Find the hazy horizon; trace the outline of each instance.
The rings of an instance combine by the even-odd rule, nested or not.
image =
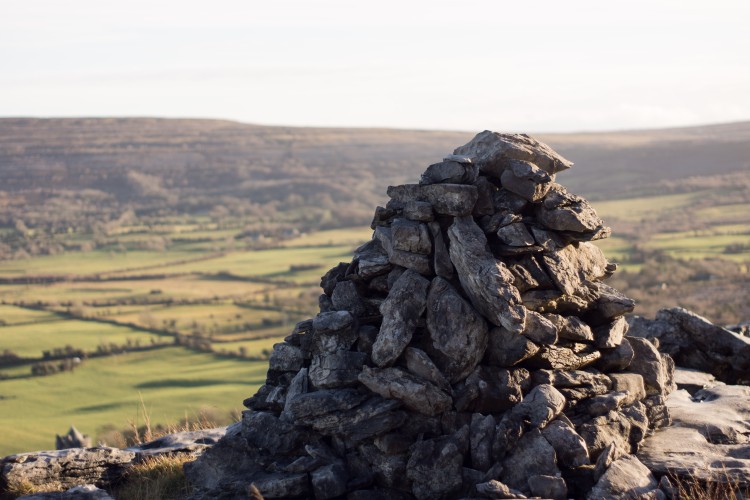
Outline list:
[[[483,0],[456,2],[382,2],[372,8],[337,0],[309,3],[293,0],[270,3],[218,1],[207,10],[200,2],[144,1],[107,5],[91,0],[74,0],[62,4],[48,0],[29,2],[10,0],[0,21],[0,55],[5,63],[0,79],[0,116],[17,117],[140,116],[223,119],[267,125],[455,130],[521,130],[539,133],[628,130],[688,126],[749,120],[750,67],[744,62],[750,50],[750,35],[743,24],[750,14],[750,3],[724,0],[711,4],[670,0],[657,3],[641,1],[620,5],[583,0],[561,4],[549,1],[507,5]]]

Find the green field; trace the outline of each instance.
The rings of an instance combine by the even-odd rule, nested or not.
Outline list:
[[[208,408],[221,415],[228,415],[231,410],[241,409],[243,399],[252,395],[264,381],[267,364],[262,362],[228,360],[211,354],[195,353],[179,348],[168,348],[150,352],[129,354],[89,360],[74,372],[50,376],[0,381],[0,425],[3,429],[3,435],[0,439],[0,456],[31,450],[54,449],[54,435],[65,433],[71,425],[95,438],[111,424],[121,429],[137,418],[141,425],[144,421],[139,409],[141,395],[153,424],[175,424],[187,416],[194,417],[201,409]]]
[[[66,432],[71,424],[93,436],[107,436],[107,429],[125,429],[138,414],[139,399],[142,395],[153,424],[175,424],[207,408],[227,421],[230,411],[240,409],[242,400],[254,393],[265,378],[267,362],[252,360],[267,357],[273,345],[289,334],[296,322],[312,316],[316,312],[319,277],[341,260],[350,260],[352,250],[371,236],[371,231],[358,228],[319,232],[280,242],[279,248],[262,250],[236,250],[219,255],[185,250],[193,243],[181,243],[168,252],[146,251],[72,253],[0,262],[0,278],[30,277],[30,283],[0,286],[0,347],[21,356],[41,359],[42,352],[67,346],[93,353],[102,344],[150,346],[152,341],[171,344],[176,333],[200,338],[213,352],[198,352],[190,345],[155,348],[151,350],[85,359],[74,371],[32,378],[30,365],[0,367],[0,398],[0,423],[6,430],[0,441],[0,455],[54,447],[54,434]],[[183,227],[160,226],[174,238],[225,238],[237,232],[203,227],[200,231],[188,224]],[[143,227],[120,231],[129,244],[143,240]],[[34,282],[35,277],[66,275],[84,281]]]

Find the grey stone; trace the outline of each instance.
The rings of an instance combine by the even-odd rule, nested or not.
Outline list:
[[[533,373],[533,380],[534,384],[551,384],[567,397],[565,398],[576,400],[590,398],[594,396],[607,393],[611,388],[611,380],[607,375],[580,370],[561,370],[539,370]]]
[[[309,379],[313,387],[320,389],[327,389],[341,387],[353,386],[357,384],[358,379],[358,375],[368,358],[366,353],[347,351],[339,351],[332,353],[317,354],[313,356],[309,369]]]
[[[477,189],[478,194],[478,198],[471,215],[476,217],[487,216],[491,217],[495,213],[493,200],[494,198],[494,194],[498,189],[493,183],[489,181],[487,177],[483,176],[479,176],[474,183]]]
[[[630,344],[634,351],[634,357],[628,368],[631,372],[638,373],[642,376],[646,386],[646,390],[649,395],[655,394],[668,395],[674,388],[670,382],[673,381],[673,375],[669,372],[670,365],[664,361],[662,356],[653,344],[649,341],[643,338],[637,337],[629,337]]]
[[[256,449],[270,451],[277,454],[287,454],[298,448],[307,437],[301,433],[291,424],[269,412],[255,411],[243,411],[242,417],[241,436],[246,439],[248,444]]]
[[[91,447],[92,441],[88,435],[84,435],[73,426],[71,426],[67,434],[62,436],[56,435],[55,441],[57,450],[73,448],[84,448]]]
[[[260,476],[255,478],[252,484],[256,487],[262,498],[268,499],[283,498],[305,497],[310,495],[309,475],[305,473],[289,474],[277,473]]]
[[[595,461],[606,447],[613,443],[618,450],[624,454],[630,453],[631,449],[629,439],[631,424],[625,417],[613,410],[606,415],[596,417],[578,427],[578,432],[586,442],[589,452],[590,458]]]
[[[65,490],[83,484],[107,485],[120,478],[136,456],[135,452],[105,447],[95,448],[76,448],[54,451],[45,451],[12,455],[0,459],[0,483],[8,490],[21,490],[30,486],[58,490]]]
[[[429,499],[450,497],[459,491],[463,481],[462,472],[463,458],[458,446],[453,437],[446,437],[419,441],[412,446],[406,470],[407,477],[412,481],[412,492],[417,499]]]
[[[645,440],[638,453],[639,459],[657,475],[670,474],[685,481],[697,481],[714,485],[724,483],[736,484],[738,488],[744,489],[750,487],[750,401],[750,388],[743,386],[720,385],[715,387],[699,391],[692,398],[686,390],[675,391],[666,399],[674,424],[656,431]]]
[[[395,411],[402,406],[400,402],[393,400],[388,400],[378,397],[372,397],[362,404],[351,409],[331,412],[312,418],[304,419],[304,422],[311,426],[314,430],[326,436],[339,437],[345,436],[350,442],[356,443],[393,430],[403,425],[408,417],[404,411]]]
[[[539,221],[548,228],[557,231],[568,231],[578,233],[597,231],[603,227],[603,223],[589,203],[581,197],[568,193],[566,189],[557,184],[553,184],[543,203],[539,205],[536,215]]]
[[[564,396],[553,386],[548,384],[542,384],[534,387],[524,398],[521,402],[512,409],[513,412],[526,418],[532,427],[537,428],[543,428],[551,421],[561,413],[565,406],[566,400]]]
[[[107,492],[91,484],[77,486],[62,492],[39,493],[20,496],[18,499],[29,500],[115,500]]]
[[[185,431],[168,434],[151,441],[128,448],[127,451],[132,451],[136,452],[139,460],[145,457],[165,454],[188,453],[193,455],[197,455],[218,442],[227,432],[227,427],[219,427],[221,428],[204,429],[193,431]]]
[[[471,157],[474,163],[478,165],[481,172],[498,178],[506,166],[508,160],[521,160],[531,162],[549,174],[553,174],[571,167],[572,163],[555,152],[548,146],[524,134],[504,134],[488,131],[483,131],[472,139],[469,143],[454,150],[454,154]]]
[[[521,368],[511,370],[481,365],[466,379],[466,385],[476,387],[477,391],[477,396],[473,404],[474,411],[484,414],[498,414],[511,408],[522,401],[524,391],[529,385],[529,372]]]
[[[515,448],[502,462],[503,470],[499,479],[510,487],[526,493],[530,492],[528,485],[528,477],[535,475],[557,476],[560,472],[557,466],[555,451],[538,429],[532,429],[521,437]]]
[[[427,255],[415,253],[394,249],[389,256],[389,262],[394,265],[400,266],[409,269],[413,270],[424,276],[431,276],[433,273],[431,267],[431,258]]]
[[[404,218],[415,221],[427,222],[435,220],[432,206],[429,202],[411,200],[413,201],[407,201],[404,205],[402,213]]]
[[[601,250],[593,244],[584,242],[576,245],[569,245],[547,252],[543,257],[550,276],[560,290],[565,294],[573,295],[578,294],[584,282],[593,282],[599,280],[605,275],[608,263]]]
[[[335,287],[331,299],[333,308],[340,311],[343,310],[350,312],[354,316],[365,316],[367,309],[358,292],[354,281],[339,281]]]
[[[407,269],[394,284],[388,297],[383,303],[380,310],[383,315],[383,320],[376,340],[372,349],[372,361],[380,367],[392,364],[402,353],[405,348],[410,342],[418,320],[424,311],[427,303],[427,292],[430,282],[415,272]]]
[[[387,251],[380,240],[372,240],[356,250],[354,254],[354,259],[357,264],[357,275],[362,279],[366,280],[389,272],[392,268]],[[376,228],[376,235],[378,232],[378,228]]]
[[[291,410],[293,400],[298,396],[308,392],[309,387],[308,368],[302,368],[295,376],[292,380],[287,391],[284,408],[279,418],[284,421],[290,422],[294,420],[294,414]]]
[[[487,348],[485,352],[485,363],[491,365],[503,367],[511,367],[529,358],[538,352],[539,347],[524,336],[513,333],[502,327],[496,327],[489,331],[489,340]]]
[[[626,455],[614,462],[599,480],[587,496],[587,500],[598,500],[603,498],[628,500],[635,498],[639,498],[657,488],[658,484],[649,469],[634,456]]]
[[[323,500],[338,497],[346,493],[347,489],[346,487],[348,476],[346,469],[342,463],[334,463],[322,467],[311,473],[310,476],[313,492],[316,499]]]
[[[375,482],[377,486],[388,488],[394,488],[407,491],[410,487],[406,474],[407,455],[388,455],[381,452],[376,446],[369,444],[363,444],[357,448],[363,459],[367,461],[370,466],[368,470],[374,474]]]
[[[576,350],[566,347],[551,345],[545,345],[540,348],[538,353],[527,362],[535,368],[552,369],[577,370],[587,366],[595,362],[601,355],[599,351],[585,347],[579,350]]]
[[[527,247],[535,244],[535,240],[531,235],[524,224],[519,222],[520,223],[513,223],[499,228],[496,233],[501,242],[507,245],[517,247]]]
[[[404,356],[407,368],[413,374],[434,384],[439,388],[448,393],[451,391],[450,383],[439,369],[425,352],[419,349],[412,347],[407,347]]]
[[[641,444],[650,430],[651,423],[648,418],[647,409],[641,401],[638,401],[620,410],[621,414],[630,422],[631,426],[630,438],[631,450],[636,453],[639,449]]]
[[[471,418],[470,437],[470,450],[472,466],[477,470],[485,472],[489,470],[493,463],[492,450],[495,436],[496,420],[492,415],[483,415],[478,413],[474,413]]]
[[[410,184],[398,186],[389,186],[387,191],[388,195],[392,200],[401,202],[416,201],[425,201],[431,204],[436,214],[454,216],[466,216],[471,214],[478,197],[477,189],[474,185],[460,184],[442,184],[420,185]]]
[[[487,482],[477,484],[476,487],[477,494],[483,498],[496,499],[523,499],[528,497],[519,491],[511,488],[502,482],[493,479]]]
[[[523,333],[524,336],[538,344],[555,344],[558,339],[558,328],[549,320],[537,312],[531,311],[527,311],[526,316],[526,324]]]
[[[599,480],[609,468],[613,462],[620,458],[624,453],[622,449],[617,447],[614,442],[603,449],[596,462],[594,470],[594,480],[598,482]]]
[[[332,311],[318,314],[313,320],[313,348],[315,352],[335,352],[341,350],[349,350],[358,337],[354,328],[354,317],[347,311]]]
[[[642,375],[635,373],[612,373],[608,375],[612,381],[612,390],[615,391],[624,392],[627,396],[624,402],[625,405],[629,405],[646,398],[646,394],[644,382]]]
[[[487,324],[483,318],[457,291],[449,282],[437,276],[431,283],[427,299],[426,316],[429,339],[429,352],[438,366],[452,384],[467,377],[483,358],[488,342],[488,331]]]
[[[512,332],[520,333],[524,329],[526,312],[517,289],[512,285],[513,277],[504,264],[496,260],[488,250],[486,236],[470,217],[455,219],[448,232],[450,243],[450,257],[457,271],[462,286],[474,307],[489,321],[497,326],[503,326]]]
[[[365,366],[359,377],[359,381],[369,389],[385,398],[401,400],[407,408],[425,415],[436,415],[449,409],[453,403],[451,397],[432,383],[411,374],[399,368],[370,368]]]
[[[594,340],[594,336],[593,332],[589,326],[578,318],[574,316],[563,316],[556,314],[548,313],[543,316],[556,327],[560,338],[571,340],[578,342],[590,342]]]
[[[591,324],[603,323],[632,312],[635,307],[635,301],[634,301],[615,289],[603,283],[598,283],[597,286],[598,297],[592,311],[589,314],[595,322]]]
[[[340,262],[339,264],[328,271],[325,274],[321,279],[320,286],[324,291],[324,293],[330,297],[337,283],[345,279],[347,269],[349,268],[350,263],[344,262]]]
[[[386,454],[393,455],[402,454],[408,451],[413,442],[409,437],[399,432],[392,432],[384,434],[375,437],[373,442],[380,451]]]
[[[428,255],[432,252],[432,244],[428,228],[425,224],[405,219],[395,219],[391,226],[391,240],[393,249],[412,253]]]
[[[422,175],[420,181],[421,185],[441,183],[460,184],[471,184],[475,182],[478,174],[478,167],[472,163],[463,163],[451,160],[446,160],[442,162],[430,165]]]
[[[617,347],[610,349],[601,349],[602,357],[596,362],[595,366],[599,369],[604,372],[622,371],[628,368],[634,356],[634,351],[627,338],[623,338],[621,342]]]
[[[440,225],[436,221],[429,224],[430,231],[433,241],[433,265],[435,274],[440,277],[451,280],[454,275],[454,270]]]
[[[674,378],[677,388],[687,390],[691,395],[702,389],[711,388],[724,383],[718,381],[714,376],[709,373],[703,372],[693,369],[677,367],[675,371]]]
[[[558,476],[538,475],[528,477],[528,484],[531,494],[538,497],[546,499],[563,500],[567,499],[568,490],[564,479]]]
[[[522,294],[522,300],[525,307],[529,309],[540,313],[569,314],[579,314],[586,310],[589,305],[588,301],[582,298],[571,295],[566,295],[561,292],[554,290],[531,290]]]
[[[330,389],[301,394],[289,400],[285,410],[293,420],[303,423],[320,416],[331,412],[351,409],[368,399],[368,396],[360,393],[354,389]]]
[[[729,383],[744,383],[750,380],[750,338],[743,336],[724,328],[714,325],[705,318],[682,308],[661,309],[654,320],[647,320],[643,318],[636,318],[631,321],[631,336],[659,338],[660,350],[672,356],[679,366],[711,373],[720,380]]]
[[[542,430],[542,434],[549,443],[554,448],[559,465],[570,469],[590,464],[588,449],[584,440],[575,430],[572,426],[561,420],[553,420]]]
[[[628,328],[628,323],[624,317],[619,317],[612,322],[595,328],[594,332],[596,340],[596,346],[600,348],[612,348],[616,347],[621,343]]]
[[[269,361],[269,369],[279,371],[292,371],[297,372],[302,368],[304,361],[303,353],[300,348],[286,343],[278,343],[273,345],[273,349]]]
[[[543,199],[549,190],[552,184],[552,179],[548,173],[531,163],[521,160],[511,160],[506,163],[506,167],[500,177],[503,188],[512,192],[531,202],[538,202]]]

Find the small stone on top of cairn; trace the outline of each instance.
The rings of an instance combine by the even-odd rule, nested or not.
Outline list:
[[[530,496],[561,498],[648,493],[657,487],[651,479],[623,486],[616,476],[638,459],[632,455],[650,430],[670,423],[664,399],[674,387],[672,361],[644,339],[628,337],[623,315],[633,310],[635,302],[603,283],[616,269],[592,242],[611,233],[587,201],[556,183],[556,175],[573,164],[530,136],[484,132],[424,172],[419,183],[388,187],[389,202],[375,211],[372,240],[355,250],[353,259],[330,270],[321,280],[320,314],[298,326],[272,353],[266,383],[245,404],[249,409],[221,442],[186,470],[200,497],[241,494],[253,483],[266,498],[523,498]]]

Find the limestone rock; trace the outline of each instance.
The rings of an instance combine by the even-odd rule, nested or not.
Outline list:
[[[458,184],[471,184],[475,182],[478,174],[478,167],[471,162],[462,162],[451,160],[444,160],[442,162],[430,165],[422,175],[420,181],[421,185],[441,183]]]
[[[521,160],[531,162],[549,174],[553,174],[570,168],[573,164],[555,152],[545,144],[539,142],[525,134],[502,134],[485,130],[465,145],[455,149],[454,154],[470,157],[479,167],[481,172],[498,177],[506,167],[507,160]]]
[[[509,160],[506,164],[506,168],[502,173],[500,178],[503,187],[512,192],[531,202],[537,202],[543,199],[551,187],[552,179],[548,173],[531,163],[520,160]]]
[[[589,464],[589,455],[586,443],[582,437],[578,435],[573,426],[561,420],[554,420],[547,425],[542,431],[542,435],[550,444],[554,448],[559,465],[568,468],[574,468]]]
[[[72,425],[67,434],[61,436],[56,434],[56,449],[59,450],[73,448],[82,448],[91,447],[91,439],[88,435],[84,435],[73,426]]]
[[[556,476],[560,472],[557,467],[555,451],[538,429],[533,429],[522,436],[512,453],[507,456],[503,462],[503,469],[500,480],[509,486],[525,493],[530,493],[528,477],[536,475]]]
[[[485,321],[468,302],[466,302],[451,284],[443,278],[437,277],[431,283],[427,299],[426,317],[430,343],[429,347],[435,361],[445,376],[453,383],[464,379],[474,370],[484,356],[488,340],[488,329]]]
[[[463,460],[457,444],[453,437],[424,440],[417,442],[412,448],[406,468],[407,477],[412,481],[412,489],[414,496],[419,499],[448,498],[460,489],[462,482],[462,470]]]
[[[496,260],[488,250],[486,237],[470,216],[456,219],[448,232],[451,244],[449,251],[451,260],[455,267],[464,290],[477,310],[488,320],[495,325],[504,327],[510,331],[520,333],[524,329],[526,313],[517,290],[512,284],[513,276],[502,263]]]
[[[657,488],[658,484],[649,469],[634,456],[628,455],[621,458],[613,463],[587,496],[588,500],[596,500],[604,498],[611,499],[622,499],[643,498],[644,495]]]
[[[489,339],[487,348],[485,354],[486,363],[490,365],[505,367],[511,367],[531,357],[538,352],[539,347],[524,336],[513,333],[502,327],[496,327],[489,331]]]
[[[136,452],[104,447],[95,448],[73,448],[65,450],[18,454],[5,457],[0,460],[0,485],[4,485],[6,489],[20,489],[26,485],[56,490],[65,490],[83,484],[106,485],[119,478],[136,457]]]
[[[436,415],[449,409],[453,403],[451,397],[430,382],[415,376],[398,368],[370,368],[365,366],[359,376],[359,381],[373,392],[389,399],[396,399],[402,401],[407,408],[426,415]]]
[[[430,282],[413,271],[407,269],[394,284],[388,297],[383,303],[380,308],[383,315],[383,321],[372,349],[372,359],[379,367],[391,365],[402,353],[411,340],[418,319],[425,309],[427,301],[427,292]]]

